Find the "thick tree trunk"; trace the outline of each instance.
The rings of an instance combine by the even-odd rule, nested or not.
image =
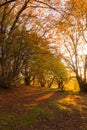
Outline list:
[[[87,92],[87,83],[84,81],[83,81],[81,77],[77,76],[76,78],[78,82],[80,90],[80,92]]]
[[[9,82],[8,83],[2,82],[0,82],[0,88],[10,88],[11,86]]]

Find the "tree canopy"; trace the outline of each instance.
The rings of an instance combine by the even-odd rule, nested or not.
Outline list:
[[[83,56],[83,50],[81,53],[81,48],[85,48],[84,47],[87,43],[87,38],[86,34],[87,26],[87,4],[86,0],[67,0],[62,1],[62,0],[57,1],[49,0],[51,1],[37,0],[22,0],[24,1],[18,0],[19,1],[13,0],[1,0],[0,5],[0,13],[1,11],[0,20],[0,68],[1,66],[0,75],[1,79],[0,77],[1,86],[6,86],[7,83],[10,79],[12,83],[14,78],[18,77],[19,73],[23,73],[23,75],[26,75],[25,78],[28,84],[29,75],[31,78],[33,82],[38,76],[38,82],[40,77],[44,77],[44,82],[46,77],[45,75],[47,72],[49,76],[50,74],[50,81],[54,82],[54,78],[52,77],[55,77],[55,81],[59,83],[61,80],[65,82],[67,78],[66,70],[67,70],[65,66],[73,71],[75,74],[81,90],[82,91],[86,90],[86,58],[85,53]],[[36,74],[38,70],[39,74],[39,75],[36,75]],[[2,85],[5,80],[5,85]],[[40,73],[42,74],[43,73],[44,74],[40,76]],[[61,67],[58,66],[60,65]]]

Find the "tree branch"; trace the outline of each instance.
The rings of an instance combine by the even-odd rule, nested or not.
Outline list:
[[[6,0],[5,2],[1,3],[0,2],[0,7],[1,7],[12,2],[15,2],[17,0]]]
[[[15,19],[11,27],[10,32],[14,29],[15,25],[17,22],[21,14],[26,8],[27,5],[30,0],[27,0],[19,11],[18,14],[17,14]]]

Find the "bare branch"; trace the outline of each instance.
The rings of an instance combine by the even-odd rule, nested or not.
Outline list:
[[[19,11],[18,14],[17,14],[15,19],[11,27],[10,32],[14,29],[15,25],[17,22],[22,12],[26,9],[27,5],[30,0],[26,0],[28,1],[25,1],[24,5],[22,7]]]
[[[12,2],[15,2],[17,0],[6,0],[5,2],[1,2],[0,4],[0,8],[1,7]]]

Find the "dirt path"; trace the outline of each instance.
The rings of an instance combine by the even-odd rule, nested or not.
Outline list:
[[[65,92],[60,92],[51,90],[36,88],[22,87],[24,88],[19,88],[11,90],[0,90],[0,130],[87,130],[87,94],[76,94]]]

